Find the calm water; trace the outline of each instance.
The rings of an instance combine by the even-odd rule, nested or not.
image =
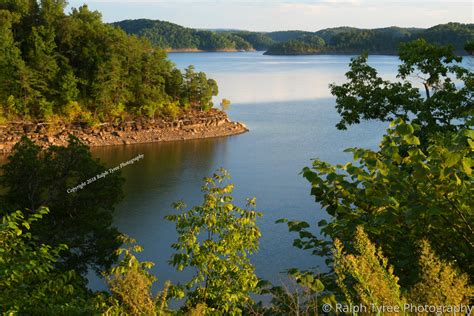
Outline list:
[[[347,131],[339,131],[334,127],[339,118],[334,106],[335,102],[329,92],[328,84],[332,82],[342,83],[350,60],[350,56],[315,56],[287,57],[265,56],[257,53],[188,53],[170,54],[170,58],[182,69],[193,63],[198,71],[203,71],[218,81],[220,93],[216,103],[223,98],[231,99],[232,103],[229,114],[233,120],[244,122],[250,129],[249,133],[232,137],[158,144],[119,146],[94,149],[93,154],[103,160],[108,166],[112,167],[143,153],[144,159],[121,170],[127,181],[124,188],[126,199],[118,205],[115,215],[115,223],[121,231],[138,240],[145,250],[139,257],[143,260],[149,260],[156,263],[154,271],[161,285],[166,279],[175,282],[188,280],[186,273],[178,273],[166,263],[172,253],[170,246],[177,238],[173,224],[163,220],[164,216],[173,212],[171,204],[182,199],[190,206],[200,204],[202,200],[200,189],[203,178],[212,174],[216,169],[223,167],[230,171],[235,188],[235,201],[243,207],[246,197],[256,197],[258,209],[265,215],[258,221],[262,234],[260,251],[252,257],[258,276],[277,283],[284,278],[279,272],[292,267],[307,268],[319,266],[324,271],[324,260],[292,246],[295,235],[288,232],[285,224],[275,224],[276,220],[282,217],[309,221],[315,226],[325,215],[309,194],[310,186],[299,174],[302,168],[311,164],[311,159],[317,157],[332,163],[344,163],[351,157],[342,151],[346,148],[355,146],[375,148],[387,124],[368,122],[352,127]],[[396,57],[374,56],[369,61],[386,78],[394,79],[398,62]],[[101,283],[97,278],[91,277],[91,288],[102,288]]]
[[[343,163],[351,157],[341,151],[348,147],[357,146],[375,148],[385,128],[385,124],[370,122],[353,127],[343,133],[334,127],[338,119],[328,87],[329,82],[342,82],[351,57],[337,56],[274,57],[254,53],[178,53],[169,56],[181,69],[191,64],[218,81],[220,90],[219,100],[224,97],[233,101],[228,115],[234,120],[244,122],[251,131],[246,134],[224,138],[157,144],[111,147],[94,150],[94,154],[102,159],[109,165],[113,166],[143,153],[145,158],[136,164],[122,170],[127,180],[125,187],[126,199],[118,206],[115,216],[115,223],[121,231],[137,239],[144,248],[141,259],[157,262],[154,270],[160,282],[167,280],[175,282],[187,280],[187,276],[174,270],[166,263],[171,254],[170,244],[177,240],[173,223],[166,222],[163,217],[173,211],[170,205],[174,202],[182,199],[189,205],[201,204],[202,198],[200,190],[202,178],[210,175],[221,166],[230,171],[235,187],[236,202],[243,206],[246,197],[256,197],[258,209],[265,215],[258,221],[262,232],[260,252],[251,258],[259,276],[277,283],[284,277],[279,272],[292,267],[308,268],[318,266],[324,271],[323,260],[291,246],[295,235],[288,232],[285,224],[274,224],[281,217],[306,220],[315,224],[325,216],[309,194],[310,186],[299,174],[302,168],[311,164],[311,159],[318,157],[332,163]],[[394,78],[398,60],[393,57],[376,56],[370,62],[386,77]],[[95,279],[92,286],[98,286]]]

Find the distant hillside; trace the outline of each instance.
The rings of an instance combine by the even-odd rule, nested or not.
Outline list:
[[[137,35],[146,38],[154,45],[164,49],[175,50],[197,50],[210,51],[233,50],[252,50],[253,46],[241,37],[236,35],[232,32],[221,31],[199,30],[183,27],[179,25],[168,22],[155,20],[140,19],[138,20],[126,20],[112,24],[119,27],[127,33]]]
[[[314,33],[324,39],[326,44],[322,52],[347,53],[352,54],[359,53],[366,50],[370,53],[377,54],[396,54],[398,47],[400,43],[422,38],[432,43],[447,45],[448,44],[453,45],[458,53],[465,53],[463,49],[466,42],[474,40],[474,24],[447,23],[449,24],[438,25],[428,29],[393,27],[374,29],[339,28],[322,30]]]
[[[428,42],[445,45],[449,44],[454,46],[458,54],[465,54],[463,48],[466,42],[474,40],[474,24],[451,23],[434,26],[428,29],[392,27],[373,29],[361,29],[350,27],[341,27],[324,29],[316,32],[299,31],[297,30],[270,32],[256,32],[220,29],[216,30],[201,30],[186,28],[166,21],[139,19],[141,20],[129,20],[113,23],[126,32],[147,38],[154,45],[169,50],[233,51],[266,50],[265,54],[274,55],[330,54],[358,54],[364,51],[374,54],[396,54],[400,43],[424,37]]]
[[[278,43],[270,46],[266,53],[270,55],[293,55],[316,54],[358,54],[366,50],[371,54],[396,54],[400,43],[422,38],[432,43],[454,46],[458,54],[465,54],[464,47],[467,41],[474,41],[474,24],[447,23],[449,24],[438,25],[427,29],[393,27],[374,29],[360,29],[348,27],[343,27],[320,30],[313,34],[321,39],[324,43],[303,35],[283,43]]]

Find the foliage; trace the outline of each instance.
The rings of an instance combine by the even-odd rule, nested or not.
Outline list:
[[[67,147],[52,146],[43,151],[29,139],[25,137],[15,145],[7,163],[1,167],[4,174],[0,177],[0,202],[3,216],[17,209],[24,209],[28,215],[45,204],[52,210],[49,215],[31,230],[31,234],[46,244],[56,247],[64,243],[70,247],[61,251],[61,260],[57,264],[66,270],[72,269],[81,274],[86,272],[88,267],[99,271],[109,267],[116,257],[113,252],[119,245],[116,239],[118,232],[112,225],[112,213],[115,205],[122,197],[122,179],[119,171],[101,177],[107,169],[98,161],[93,159],[88,148],[76,138],[71,136]]]
[[[268,55],[290,55],[328,53],[359,54],[365,51],[375,54],[396,54],[400,44],[419,39],[424,39],[431,43],[439,45],[452,45],[457,53],[463,53],[463,49],[466,42],[472,40],[474,33],[474,24],[450,23],[442,24],[426,29],[393,27],[374,29],[360,29],[348,27],[329,28],[315,32],[297,31],[299,30],[268,32],[230,31],[208,31],[186,28],[169,22],[156,20],[139,19],[137,20],[125,20],[112,24],[121,28],[128,33],[146,38],[155,46],[168,49],[194,49],[210,51],[223,50],[266,50]]]
[[[223,99],[222,99],[220,104],[222,111],[226,111],[230,108],[231,102],[231,101],[225,98]]]
[[[22,211],[16,211],[2,217],[0,229],[0,310],[6,314],[46,315],[90,313],[88,300],[89,296],[84,284],[76,275],[74,271],[60,271],[54,268],[62,251],[67,248],[64,244],[54,247],[38,242],[30,231],[31,227],[40,224],[44,217],[48,216],[49,211],[45,208],[41,208],[26,217]]]
[[[173,102],[162,106],[161,111],[164,116],[169,118],[173,119],[173,120],[177,118],[181,111],[181,109],[176,102]]]
[[[420,244],[419,258],[419,262],[421,274],[417,283],[410,290],[409,295],[409,299],[411,303],[435,306],[452,306],[469,305],[469,301],[474,293],[474,288],[469,285],[469,279],[467,275],[459,273],[456,267],[440,259],[433,251],[427,240],[422,240]]]
[[[384,80],[377,75],[377,71],[367,64],[367,55],[363,55],[353,59],[350,65],[350,71],[346,73],[347,82],[339,86],[333,83],[330,87],[332,94],[336,96],[336,107],[342,118],[336,126],[340,129],[346,129],[348,125],[357,124],[362,120],[368,120],[375,119],[385,121],[401,118],[406,121],[411,119],[413,123],[420,126],[420,134],[424,138],[429,134],[439,131],[455,131],[469,126],[473,120],[472,100],[474,91],[474,75],[472,71],[459,65],[461,58],[453,54],[453,47],[441,47],[429,44],[422,40],[404,44],[400,49],[400,58],[402,62],[399,68],[398,75],[399,81],[395,82]],[[424,97],[414,83],[408,79],[413,77],[418,78],[425,87]]]
[[[313,34],[312,32],[293,30],[288,30],[290,31],[277,31],[268,33],[268,35],[273,41],[278,42],[284,42],[307,36],[309,36]]]
[[[455,306],[468,305],[474,289],[469,285],[468,276],[460,273],[452,265],[440,260],[431,248],[428,240],[421,240],[420,249],[412,255],[417,257],[420,273],[418,282],[407,291],[402,292],[398,283],[398,278],[394,274],[392,268],[382,253],[369,239],[360,225],[355,232],[354,240],[353,253],[346,253],[340,241],[336,239],[334,243],[334,264],[338,284],[344,295],[346,302],[354,306],[360,304],[367,307],[374,306],[382,307],[387,306],[398,306],[400,310],[404,310],[404,304],[419,306]]]
[[[62,116],[64,121],[67,122],[72,122],[80,120],[86,120],[90,119],[91,113],[83,109],[79,103],[75,101],[70,101],[63,107],[61,115]]]
[[[464,48],[470,55],[474,55],[474,41],[469,41],[465,44]]]
[[[212,98],[213,96],[217,96],[218,92],[218,87],[216,82],[212,79],[207,79],[205,73],[201,72],[195,72],[195,68],[192,66],[190,66],[185,70],[183,86],[184,86],[186,92],[183,96],[184,100],[192,107],[197,108],[202,110],[206,110],[213,107]]]
[[[337,282],[348,303],[353,305],[357,304],[361,304],[365,306],[399,306],[401,310],[405,302],[401,298],[400,286],[398,284],[398,279],[393,273],[393,268],[388,264],[388,260],[383,255],[381,249],[377,249],[371,242],[360,225],[356,230],[352,246],[354,250],[354,254],[345,254],[342,243],[337,238],[334,242],[334,269],[337,276]]]
[[[292,39],[284,42],[277,43],[271,46],[265,54],[270,55],[308,55],[317,53],[322,51],[322,48],[326,45],[323,39],[316,35],[305,35],[296,39]]]
[[[452,45],[454,49],[457,53],[462,54],[465,42],[471,40],[474,35],[474,24],[448,23],[434,26],[434,27],[426,29],[391,27],[375,29],[360,29],[348,27],[342,27],[325,29],[318,31],[313,34],[322,38],[326,43],[323,49],[316,52],[329,54],[333,53],[340,54],[360,54],[365,51],[371,54],[396,54],[400,45],[418,39],[422,39],[437,45]]]
[[[169,22],[164,21],[141,19],[136,20],[126,20],[114,23],[114,25],[119,27],[128,33],[137,35],[146,38],[155,46],[166,49],[193,49],[213,51],[218,50],[248,50],[252,49],[252,45],[246,40],[238,34],[233,34],[225,32],[218,32],[192,29],[183,27]]]
[[[156,279],[149,271],[155,264],[151,262],[141,262],[136,258],[135,254],[143,251],[143,247],[136,245],[136,241],[125,235],[120,235],[119,239],[127,248],[121,248],[116,251],[117,256],[121,257],[120,262],[105,274],[107,282],[111,295],[108,299],[102,299],[101,303],[98,307],[105,315],[115,315],[119,314],[130,315],[167,315],[167,290],[169,287],[169,283],[165,283],[165,288],[163,292],[154,297],[151,290]]]
[[[312,185],[311,193],[329,216],[320,221],[321,235],[312,234],[308,222],[281,220],[288,223],[289,230],[300,234],[293,244],[299,248],[312,250],[315,255],[325,256],[329,265],[333,262],[333,271],[326,276],[335,278],[339,289],[349,304],[401,306],[404,302],[433,305],[460,305],[472,292],[468,276],[473,276],[472,249],[474,245],[472,225],[474,217],[472,191],[472,162],[474,151],[472,119],[473,72],[459,65],[461,58],[455,55],[452,47],[432,45],[421,39],[401,45],[398,82],[390,82],[379,77],[375,69],[367,65],[367,54],[352,60],[350,70],[346,75],[349,81],[341,86],[331,85],[332,93],[336,96],[337,108],[342,117],[337,127],[343,129],[364,119],[393,120],[377,151],[356,148],[346,150],[353,155],[354,162],[334,166],[316,159],[312,168],[303,168],[303,175]],[[424,89],[424,95],[410,78],[417,78]],[[420,257],[416,256],[420,248],[422,242]]]
[[[258,281],[248,255],[257,251],[260,232],[256,224],[256,220],[261,214],[254,211],[255,199],[248,200],[248,209],[242,209],[232,204],[232,194],[233,185],[225,183],[229,176],[225,170],[221,170],[206,180],[202,190],[205,195],[203,204],[184,212],[184,203],[177,203],[175,207],[182,214],[166,216],[168,220],[175,222],[179,240],[171,247],[177,251],[172,257],[170,262],[179,271],[191,267],[195,273],[192,279],[186,283],[187,303],[188,308],[195,308],[201,305],[206,306],[207,313],[220,313],[237,314],[242,312],[242,307],[251,302],[250,293],[256,291]]]
[[[457,133],[450,133],[430,138],[427,146],[421,145],[415,134],[415,127],[402,121],[398,120],[383,138],[378,151],[362,149],[349,149],[356,162],[334,166],[316,159],[312,169],[304,168],[303,175],[312,185],[311,193],[330,216],[330,221],[323,220],[319,222],[323,236],[340,240],[351,251],[350,242],[358,226],[362,226],[371,239],[376,241],[394,267],[403,287],[413,284],[417,280],[418,270],[412,254],[416,252],[418,240],[426,239],[432,244],[435,252],[443,259],[453,262],[465,273],[473,274],[472,256],[473,234],[472,228],[473,214],[472,176],[473,140],[474,135],[472,130],[462,130]],[[331,242],[308,231],[309,224],[304,222],[288,222],[290,230],[299,232],[300,239],[295,240],[295,246],[304,249],[312,249],[316,255],[328,256],[331,252]]]
[[[429,42],[434,44],[441,45],[452,45],[458,53],[462,53],[464,46],[467,41],[472,41],[474,34],[474,24],[450,23],[445,24],[437,25],[427,29],[423,32],[413,37],[424,39]]]
[[[182,73],[167,58],[165,53],[159,49],[153,48],[148,41],[127,35],[124,31],[102,22],[100,13],[89,10],[87,6],[72,9],[70,13],[65,13],[66,1],[39,0],[22,3],[25,5],[13,5],[9,1],[0,3],[0,70],[0,104],[4,105],[4,114],[9,120],[17,118],[49,121],[60,115],[66,120],[74,119],[88,121],[114,121],[138,113],[140,108],[152,104],[165,104],[178,101],[180,106],[184,107],[188,104],[181,100],[182,96],[194,97],[182,83]],[[74,110],[78,107],[84,111],[84,116],[77,115]],[[201,91],[207,91],[207,79]],[[208,108],[210,104],[203,104],[202,108]]]
[[[0,106],[0,125],[6,124],[8,121],[5,115],[4,110],[3,111],[1,104]]]
[[[273,286],[268,282],[264,281],[260,281],[259,286],[261,290],[259,294],[267,295],[271,295],[271,299],[270,304],[264,305],[261,301],[257,304],[251,305],[247,308],[247,314],[256,315],[303,315],[307,316],[312,315],[317,315],[323,304],[328,304],[332,306],[336,304],[334,295],[328,291],[323,284],[322,280],[319,275],[315,275],[312,271],[300,271],[297,269],[291,269],[287,271],[288,279],[283,282],[281,286]]]
[[[271,34],[258,32],[239,31],[237,32],[232,32],[232,34],[236,35],[242,38],[249,43],[250,43],[251,47],[252,48],[259,51],[265,50],[275,43],[275,42],[270,35]]]

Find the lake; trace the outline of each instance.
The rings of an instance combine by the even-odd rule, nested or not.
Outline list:
[[[246,197],[257,197],[257,209],[265,215],[258,222],[262,232],[259,252],[251,258],[258,276],[278,284],[285,277],[279,273],[291,267],[325,269],[324,260],[291,246],[296,234],[289,233],[285,224],[275,224],[276,220],[282,217],[309,221],[316,227],[316,223],[326,216],[310,195],[310,184],[299,174],[303,167],[311,165],[311,159],[316,157],[332,163],[344,163],[351,157],[342,150],[354,146],[375,148],[388,124],[377,122],[365,122],[346,131],[338,131],[335,127],[339,117],[334,107],[335,103],[329,92],[328,84],[332,82],[342,83],[351,56],[265,56],[260,52],[246,53],[176,53],[168,55],[181,70],[191,64],[218,81],[220,93],[215,104],[224,97],[233,101],[228,112],[231,119],[245,123],[251,132],[245,134],[224,138],[100,148],[93,149],[94,155],[100,158],[110,166],[115,166],[140,154],[144,154],[144,159],[123,169],[123,174],[126,179],[124,201],[116,208],[115,223],[120,231],[133,237],[145,248],[140,259],[153,261],[157,264],[153,270],[161,284],[165,281],[180,282],[188,279],[189,273],[178,273],[166,263],[172,253],[170,246],[176,239],[174,224],[163,220],[164,216],[173,212],[171,204],[183,199],[189,207],[202,203],[201,187],[203,178],[212,174],[216,169],[223,167],[231,173],[236,204],[244,206]],[[369,61],[385,77],[394,79],[399,59],[389,56],[372,56]],[[101,287],[95,278],[91,283],[92,288]]]
[[[122,169],[126,182],[124,187],[125,199],[116,207],[115,224],[120,231],[136,239],[145,248],[138,258],[157,263],[153,270],[161,285],[167,280],[177,283],[189,280],[190,272],[177,272],[167,262],[172,254],[170,246],[177,238],[173,223],[163,220],[164,216],[173,212],[172,203],[181,200],[191,207],[202,203],[201,180],[222,166],[230,172],[235,188],[234,193],[235,203],[243,207],[247,197],[257,197],[257,210],[265,215],[257,222],[262,232],[259,252],[251,257],[258,276],[278,284],[284,279],[283,270],[294,267],[325,270],[324,260],[292,246],[295,234],[289,233],[285,224],[275,224],[276,219],[285,218],[309,221],[317,229],[316,223],[327,216],[310,195],[310,185],[300,174],[303,167],[311,165],[311,159],[319,158],[332,163],[344,163],[351,158],[343,149],[356,146],[375,149],[388,124],[377,122],[365,122],[341,132],[334,127],[339,120],[328,85],[333,82],[343,83],[351,56],[265,56],[260,52],[243,53],[179,53],[169,54],[170,59],[182,70],[192,63],[198,71],[203,71],[218,81],[220,93],[214,102],[218,105],[222,97],[233,101],[228,112],[232,120],[243,122],[250,129],[249,133],[223,138],[97,148],[93,148],[93,155],[104,161],[108,167],[114,167],[141,154],[144,158]],[[371,56],[368,61],[385,78],[394,79],[399,62],[396,56]],[[94,289],[104,289],[103,283],[96,277],[90,276],[90,286]]]

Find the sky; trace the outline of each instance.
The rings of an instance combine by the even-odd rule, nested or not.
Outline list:
[[[105,22],[111,22],[129,19],[148,18],[169,21],[186,27],[211,29],[215,28],[238,29],[254,31],[299,30],[316,31],[327,27],[348,26],[364,28],[372,28],[392,26],[411,27],[430,27],[437,24],[451,22],[474,23],[474,0],[359,0],[69,0],[69,7],[76,7],[86,4],[92,9],[100,11]]]

